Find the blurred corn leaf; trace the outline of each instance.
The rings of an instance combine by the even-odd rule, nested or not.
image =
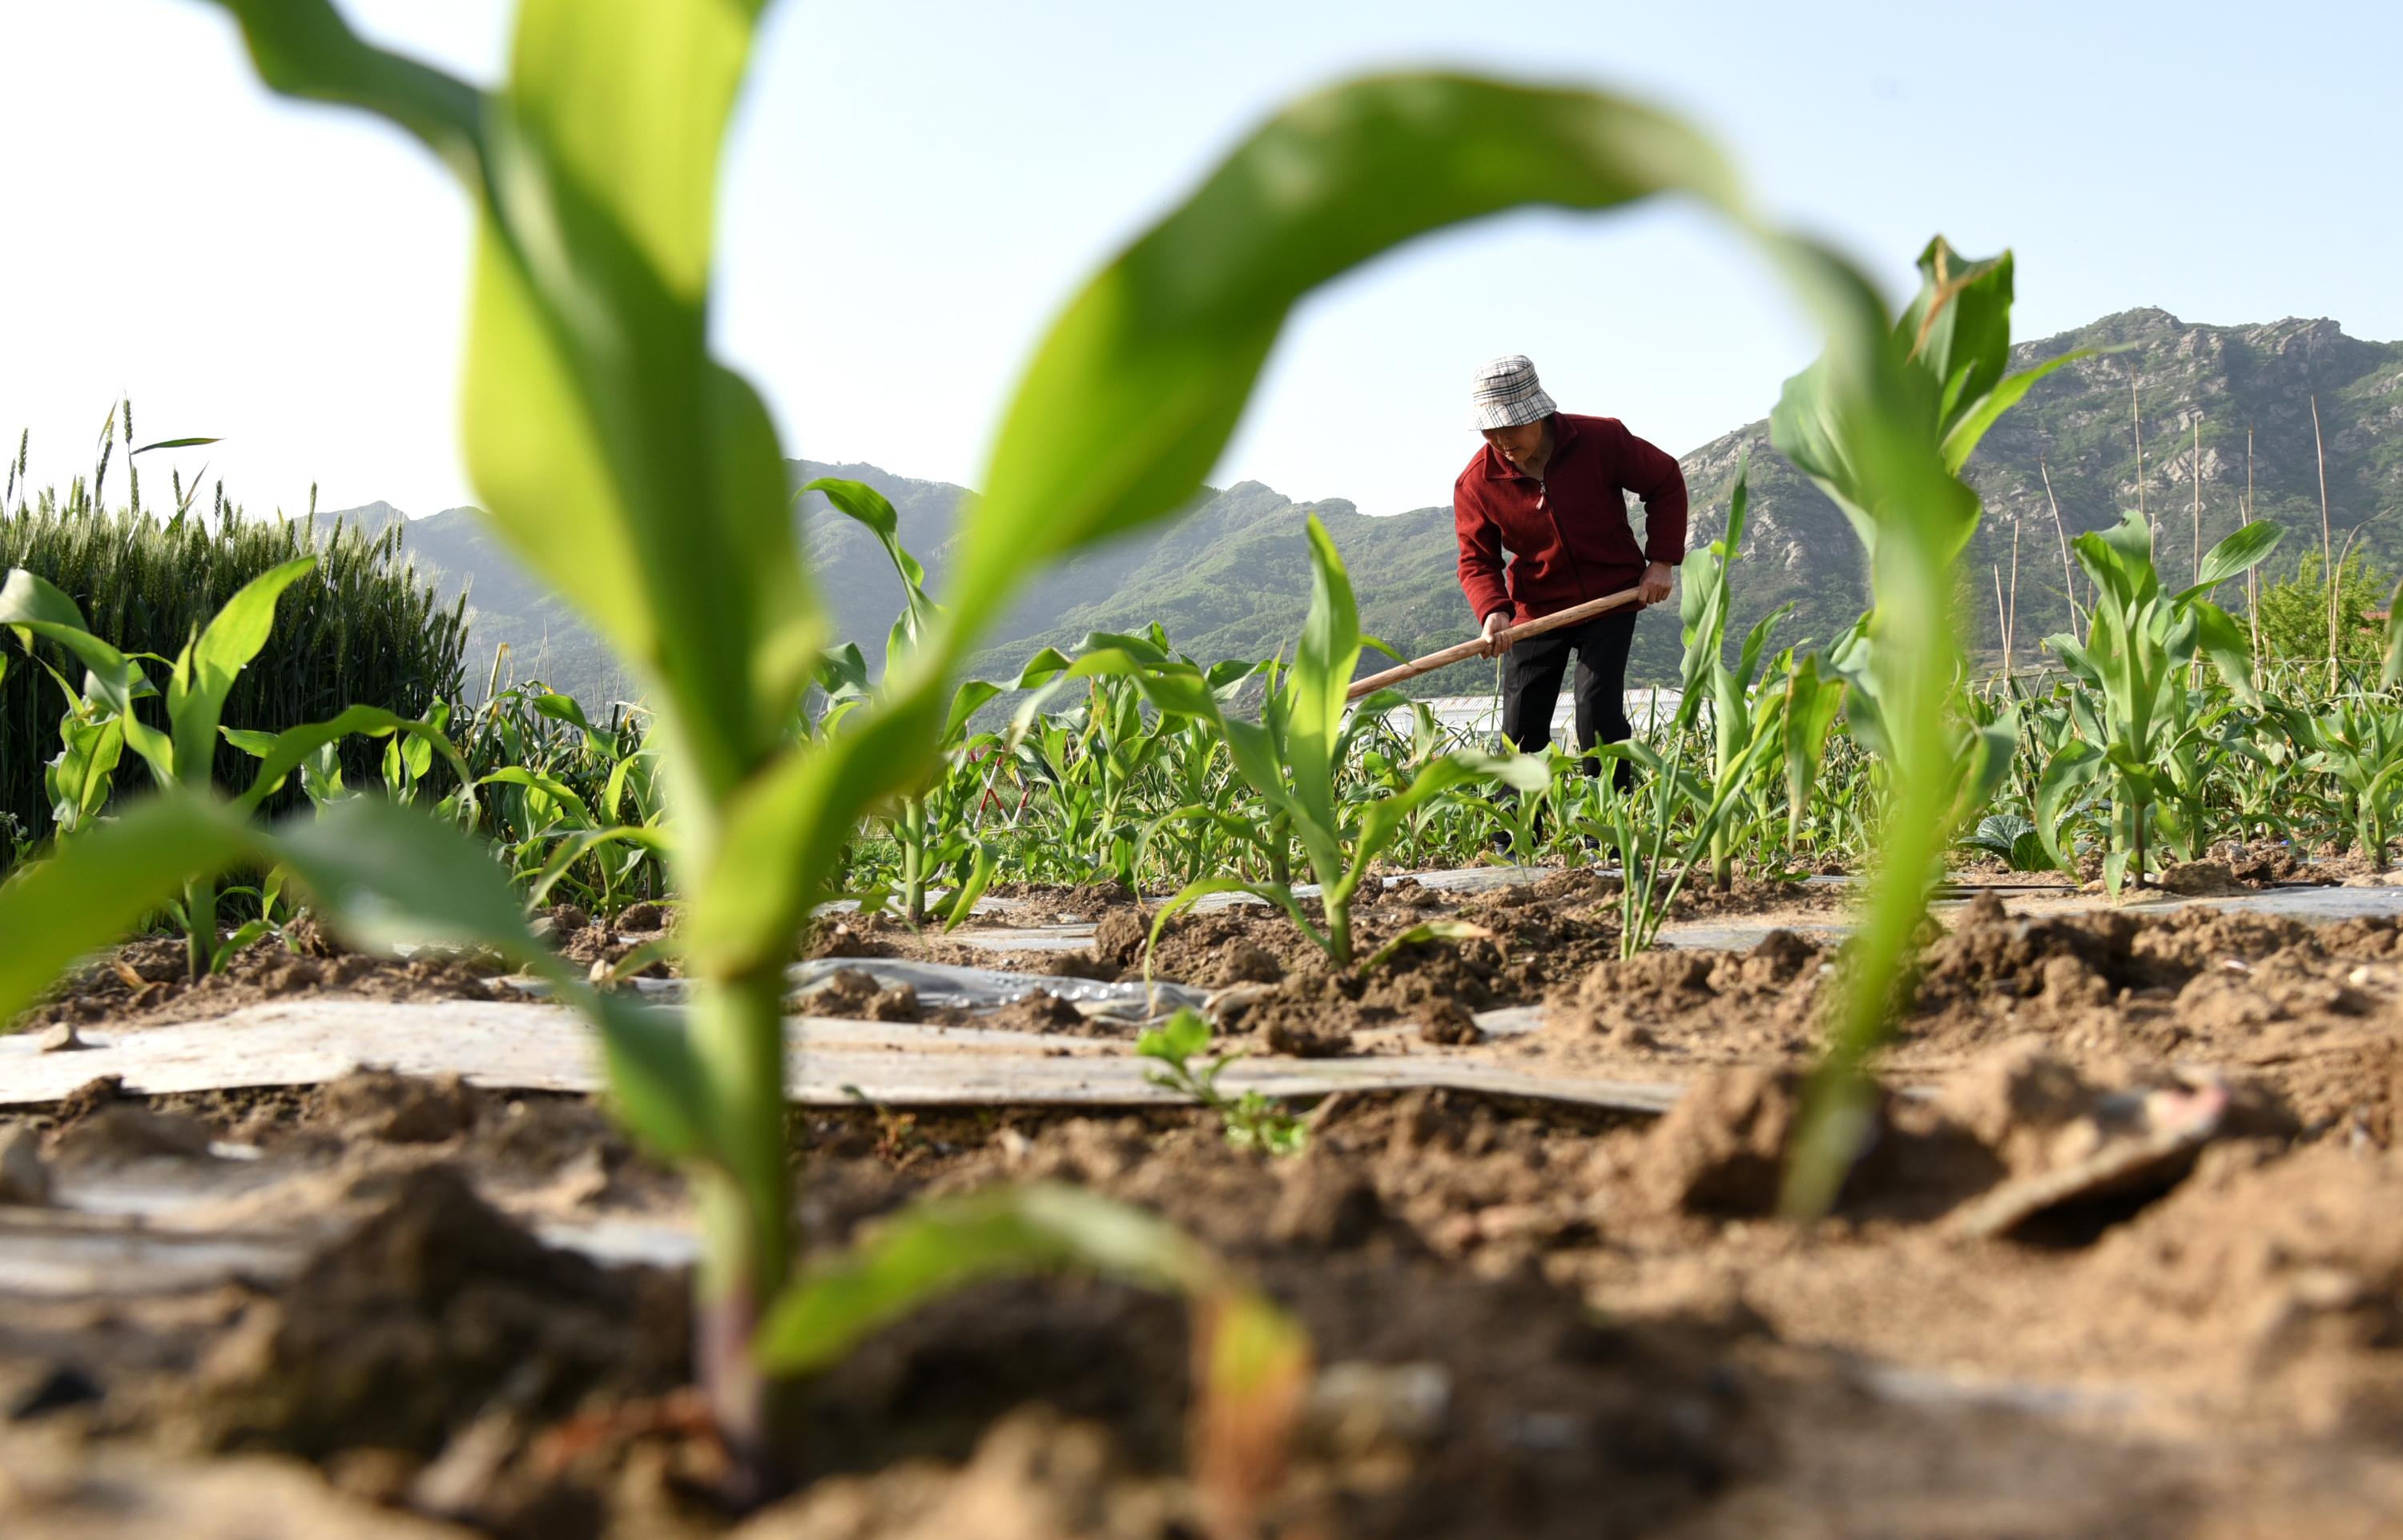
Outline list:
[[[1917,930],[1954,820],[1965,811],[1958,796],[1964,745],[1947,714],[1959,658],[1952,605],[1954,564],[1975,531],[1980,505],[1954,472],[1994,415],[1980,417],[1980,405],[2014,389],[2007,376],[2011,272],[2008,257],[1963,264],[1938,237],[1922,257],[1922,291],[1898,324],[1882,325],[1873,296],[1854,296],[1852,324],[1831,326],[1827,354],[1787,382],[1771,415],[1771,442],[1840,506],[1869,554],[1874,604],[1853,648],[1865,661],[1846,673],[1857,714],[1868,708],[1892,771],[1894,793],[1884,812],[1880,860],[1852,952],[1839,1017],[1795,1144],[1785,1199],[1789,1213],[1815,1215],[1830,1207],[1868,1133],[1870,1103],[1862,1068],[1897,1010]]]
[[[1170,513],[1188,499],[1225,446],[1287,312],[1309,290],[1415,235],[1527,203],[1602,210],[1667,190],[1695,194],[1749,229],[1726,163],[1676,118],[1608,96],[1429,74],[1365,79],[1308,97],[1272,118],[1192,194],[1082,289],[1039,349],[1000,429],[983,499],[963,526],[959,583],[930,640],[861,708],[798,745],[786,737],[803,688],[816,674],[825,625],[799,560],[775,435],[756,392],[707,356],[708,289],[718,149],[760,7],[742,0],[523,0],[507,84],[488,94],[362,43],[323,0],[229,0],[264,76],[281,90],[363,105],[403,123],[463,174],[479,212],[464,409],[469,465],[492,516],[519,554],[583,609],[648,687],[676,819],[687,953],[698,984],[692,1046],[700,1099],[682,1104],[705,1172],[704,1376],[738,1448],[758,1435],[757,1380],[723,1352],[752,1341],[754,1312],[779,1294],[788,1245],[777,986],[796,930],[828,886],[861,812],[929,772],[949,719],[954,670],[1027,576],[1049,559]],[[1275,727],[1229,728],[1246,778],[1278,780],[1285,755],[1312,773],[1285,796],[1315,824],[1321,864],[1340,865],[1333,801],[1313,771],[1331,756],[1358,631],[1322,562],[1321,598]],[[1878,311],[1868,285],[1821,249],[1763,235],[1773,260],[1839,329]],[[1152,667],[1159,688],[1212,697],[1211,682]]]
[[[864,1242],[813,1261],[764,1323],[757,1352],[768,1367],[786,1373],[811,1373],[839,1361],[872,1332],[943,1295],[987,1279],[1076,1268],[1168,1292],[1199,1295],[1224,1286],[1224,1273],[1209,1253],[1175,1228],[1143,1212],[1070,1186],[1039,1182],[915,1205],[880,1227]]]
[[[1084,286],[1041,345],[1005,416],[976,520],[964,533],[959,588],[946,596],[959,631],[972,634],[997,613],[1022,576],[1053,556],[1173,512],[1201,485],[1229,438],[1289,309],[1311,290],[1416,235],[1529,203],[1601,211],[1673,190],[1732,211],[1739,203],[1734,173],[1708,142],[1678,119],[1644,105],[1590,91],[1532,89],[1452,74],[1372,76],[1323,90],[1288,105],[1243,143],[1198,188]]]
[[[0,1029],[4,1029],[79,957],[110,944],[180,892],[188,878],[222,870],[244,859],[255,848],[243,822],[211,802],[176,792],[138,801],[118,817],[92,825],[59,855],[23,869],[0,889]]]

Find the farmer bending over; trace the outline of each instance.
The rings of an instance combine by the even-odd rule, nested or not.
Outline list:
[[[1577,656],[1575,706],[1577,748],[1627,739],[1632,731],[1624,709],[1625,670],[1639,607],[1666,599],[1684,552],[1688,493],[1676,459],[1631,433],[1618,419],[1560,413],[1525,355],[1507,355],[1485,363],[1475,375],[1471,422],[1487,441],[1457,479],[1453,496],[1461,585],[1481,627],[1486,657],[1503,651],[1502,732],[1523,752],[1544,747],[1570,654]],[[1512,645],[1499,639],[1506,628],[1632,588],[1638,602]],[[1646,509],[1646,537],[1640,549],[1626,512],[1626,493],[1639,495]],[[1616,778],[1622,786],[1631,781],[1632,767],[1622,760]],[[1589,756],[1586,773],[1598,771],[1599,758]]]

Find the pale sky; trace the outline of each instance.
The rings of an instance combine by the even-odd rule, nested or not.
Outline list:
[[[1938,229],[1965,252],[2019,251],[2021,336],[2038,336],[2143,303],[2218,324],[2329,314],[2358,337],[2403,337],[2389,76],[2403,49],[2403,7],[2372,4],[2029,3],[2007,7],[1873,3],[1455,4],[1230,0],[1181,7],[1084,0],[785,2],[771,9],[721,192],[719,346],[764,387],[790,452],[974,485],[1005,394],[1052,312],[1091,267],[1163,209],[1281,99],[1337,76],[1395,64],[1438,63],[1625,90],[1687,112],[1727,145],[1767,205],[1840,242],[1902,295],[1916,249]],[[0,0],[0,145],[7,146],[0,433],[31,427],[36,484],[86,471],[103,411],[130,391],[142,438],[219,434],[216,448],[145,459],[146,494],[164,497],[169,463],[210,474],[256,509],[387,500],[417,515],[474,499],[455,452],[455,376],[468,233],[464,197],[411,142],[354,114],[277,101],[257,84],[227,17],[197,0]],[[1812,344],[1766,277],[1697,214],[1668,207],[1628,218],[1526,214],[1418,243],[1322,294],[1299,312],[1213,481],[1262,480],[1298,498],[1350,497],[1372,514],[1439,503],[1476,442],[1462,423],[1466,378],[1488,354],[1528,352],[1566,409],[1613,414],[1675,452],[1764,412]],[[504,59],[507,7],[497,0],[352,0],[346,10],[369,34],[488,81]]]

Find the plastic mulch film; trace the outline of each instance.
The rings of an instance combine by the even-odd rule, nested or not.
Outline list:
[[[882,989],[907,984],[914,990],[922,1007],[996,1010],[1041,990],[1081,1007],[1087,1014],[1133,1020],[1148,1020],[1184,1008],[1202,1009],[1210,992],[1175,982],[1108,982],[1066,977],[1025,974],[933,963],[884,958],[823,958],[794,964],[786,970],[788,991],[804,993],[825,983],[840,971],[867,973]]]

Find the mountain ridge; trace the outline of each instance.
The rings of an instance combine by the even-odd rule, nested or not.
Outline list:
[[[1995,587],[2008,594],[2011,534],[2019,533],[2017,658],[2068,620],[2061,552],[2065,542],[2142,502],[2159,525],[2163,572],[2174,579],[2190,562],[2199,419],[2204,546],[2237,526],[2249,474],[2257,510],[2290,531],[2271,567],[2283,575],[2318,543],[2319,506],[2310,407],[2316,394],[2327,449],[2332,522],[2340,544],[2351,534],[2383,565],[2403,549],[2403,528],[2377,522],[2403,499],[2403,345],[2352,339],[2334,320],[2296,318],[2233,327],[2188,322],[2145,306],[2013,348],[2015,368],[2084,347],[2125,348],[2061,368],[1994,427],[1964,472],[1987,508],[1962,571],[1965,640],[1989,652],[2001,643]],[[1370,517],[1339,497],[1300,503],[1249,479],[1203,493],[1180,517],[1069,558],[1034,581],[969,666],[980,676],[1005,677],[1039,645],[1072,646],[1090,631],[1132,631],[1160,620],[1175,645],[1200,658],[1264,656],[1288,646],[1305,611],[1310,585],[1301,516],[1317,511],[1350,565],[1366,631],[1413,655],[1465,638],[1469,621],[1456,585],[1450,508],[1441,506]],[[1721,534],[1736,465],[1750,453],[1753,513],[1735,582],[1734,630],[1784,607],[1777,643],[1824,642],[1851,623],[1868,598],[1862,554],[1840,511],[1771,448],[1764,418],[1742,425],[1680,455],[1691,492],[1691,547]],[[626,674],[568,608],[519,567],[473,509],[459,508],[404,521],[404,543],[448,597],[469,585],[472,650],[508,642],[515,674],[602,701],[626,693]],[[878,659],[901,589],[871,535],[810,493],[796,502],[802,536],[837,631]],[[866,481],[895,504],[903,543],[921,558],[938,599],[953,555],[958,513],[973,492],[864,465],[792,461],[794,486],[826,474]],[[1638,627],[1631,682],[1673,677],[1681,647],[1674,619],[1659,616]],[[1489,688],[1493,665],[1480,659],[1416,681],[1422,694]],[[315,516],[383,527],[402,513],[381,503]],[[2139,473],[2131,382],[2145,435]],[[474,686],[490,666],[470,654]]]

